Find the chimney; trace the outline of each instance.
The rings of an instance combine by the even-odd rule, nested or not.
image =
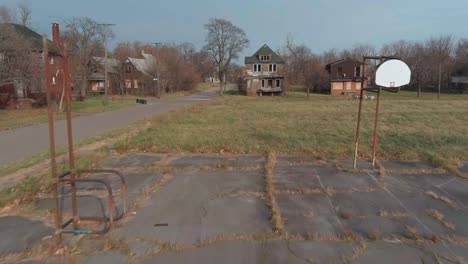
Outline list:
[[[57,23],[52,23],[52,29],[53,43],[58,46],[60,43],[60,37],[59,24]]]

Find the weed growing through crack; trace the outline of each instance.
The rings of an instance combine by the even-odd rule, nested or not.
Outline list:
[[[426,214],[432,217],[437,220],[448,229],[452,231],[455,231],[455,226],[451,223],[446,220],[444,215],[439,211],[431,208],[426,210]]]
[[[453,208],[458,208],[457,204],[455,202],[448,198],[444,196],[442,196],[432,191],[429,191],[425,192],[426,195],[436,200],[442,201],[443,202]]]
[[[284,225],[282,218],[280,209],[276,201],[275,193],[274,180],[274,168],[276,164],[276,156],[274,152],[268,152],[266,159],[265,170],[265,180],[266,184],[265,189],[267,200],[271,210],[271,220],[273,224],[275,233],[281,235],[283,231]]]

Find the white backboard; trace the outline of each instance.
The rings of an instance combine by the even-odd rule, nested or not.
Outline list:
[[[407,64],[400,60],[396,59],[392,59],[386,61],[379,66],[376,72],[376,84],[383,87],[392,88],[400,87],[409,84],[411,79],[411,71]]]

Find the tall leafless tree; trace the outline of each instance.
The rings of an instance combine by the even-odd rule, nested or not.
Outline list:
[[[27,0],[24,0],[18,4],[17,11],[18,21],[21,25],[31,27],[32,11],[30,4]]]
[[[15,14],[12,9],[11,10],[8,6],[2,5],[0,5],[0,23],[11,23],[15,22]]]
[[[249,41],[244,30],[234,25],[230,21],[220,18],[211,18],[205,28],[208,32],[204,49],[210,56],[217,68],[220,84],[219,94],[222,95],[223,91],[223,82],[225,85],[225,75],[229,68],[231,62],[239,57],[240,52],[249,46]]]
[[[64,32],[64,36],[68,44],[72,51],[76,70],[76,76],[74,77],[81,81],[80,88],[80,96],[85,97],[88,84],[88,64],[92,56],[102,52],[105,47],[103,45],[103,38],[106,33],[108,37],[113,35],[111,32],[105,32],[106,28],[100,25],[92,19],[87,17],[75,17],[70,20],[65,22],[66,32]],[[110,27],[107,27],[107,30],[111,31]]]
[[[444,62],[445,64],[451,56],[454,48],[454,43],[452,35],[445,35],[447,36],[432,37],[426,41],[426,47],[434,59],[434,64],[436,64],[438,68],[438,91],[437,89],[438,95],[438,99],[440,99],[441,86]]]

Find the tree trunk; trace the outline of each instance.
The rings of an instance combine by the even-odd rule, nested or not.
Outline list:
[[[307,98],[309,98],[310,90],[309,86],[307,86]]]
[[[438,86],[438,99],[440,99],[441,86],[441,82],[442,68],[442,63],[439,63],[439,71]]]
[[[221,96],[223,93],[223,73],[221,72],[220,71],[218,75],[219,79],[219,95]]]
[[[418,81],[418,97],[420,97],[421,91],[421,83],[422,82]]]

